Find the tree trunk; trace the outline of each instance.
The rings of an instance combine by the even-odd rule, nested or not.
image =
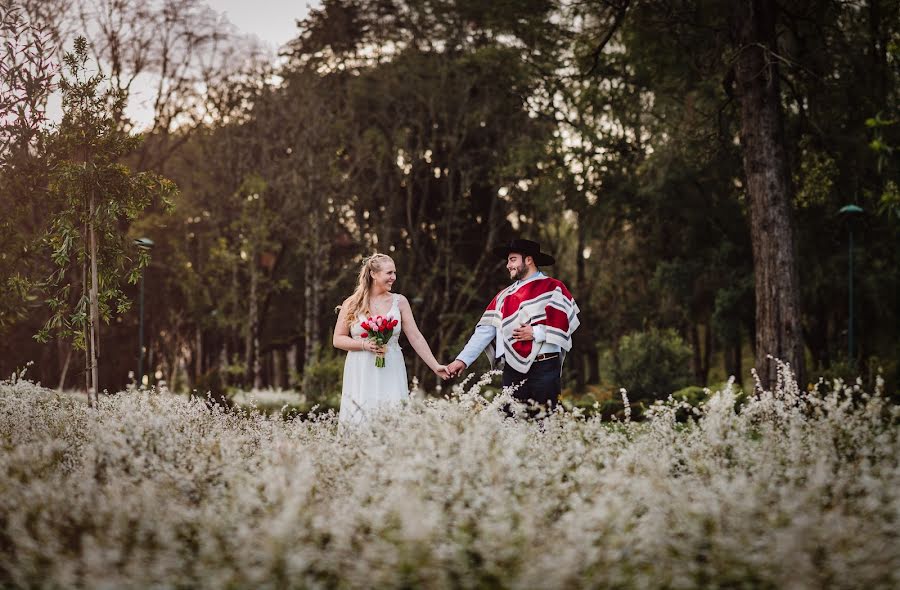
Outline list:
[[[274,349],[272,352],[272,377],[271,384],[275,390],[279,390],[284,389],[283,370],[283,351],[280,349]]]
[[[690,328],[690,335],[692,354],[691,368],[695,384],[702,384],[702,372],[701,347],[699,329],[699,324],[693,323]]]
[[[259,333],[260,332],[259,323],[258,280],[258,272],[254,263],[251,283],[252,293],[251,299],[252,305],[252,320],[251,324],[253,339],[252,345],[253,357],[253,386],[256,390],[261,388],[261,359]]]
[[[203,347],[202,330],[199,322],[196,327],[195,334],[194,357],[194,383],[198,382],[203,374]]]
[[[589,321],[581,330],[587,334],[581,334],[588,337],[579,338],[579,344],[585,347],[575,352],[572,356],[575,371],[576,389],[579,393],[585,391],[588,378],[586,365],[589,360],[587,356],[587,347],[593,345],[593,340],[590,336]],[[585,267],[584,251],[586,246],[586,233],[583,222],[580,216],[576,219],[577,227],[577,243],[575,256],[576,260],[576,278],[575,287],[577,293],[583,294],[586,274]]]
[[[739,332],[730,341],[723,343],[724,349],[723,354],[726,377],[734,376],[739,384],[743,382],[742,371],[742,344]]]
[[[98,262],[98,253],[94,218],[95,210],[94,194],[92,193],[90,199],[89,221],[90,245],[91,282],[90,299],[90,326],[91,348],[91,372],[94,397],[95,402],[99,403],[99,291]]]
[[[600,360],[600,356],[595,344],[587,351],[588,362],[587,365],[588,372],[587,377],[587,383],[593,385],[600,384],[600,373],[599,368]]]
[[[307,366],[317,361],[318,346],[320,338],[319,319],[318,315],[321,296],[321,267],[320,260],[324,253],[321,242],[320,221],[315,218],[315,212],[311,212],[309,218],[311,230],[310,241],[308,251],[312,253],[306,260],[304,295],[305,305],[304,330],[304,373]]]
[[[820,370],[828,366],[828,347],[829,315],[824,300],[816,303],[815,308],[808,312],[808,316],[807,327],[804,336],[804,341],[809,349],[813,370]]]
[[[298,369],[297,361],[298,353],[298,345],[295,343],[288,349],[286,362],[287,368],[287,382],[289,387],[293,388],[298,387],[296,376],[296,373]]]
[[[703,325],[703,335],[701,340],[701,325],[696,323],[692,325],[690,332],[693,356],[692,357],[692,370],[696,384],[703,386],[707,386],[712,353],[712,331],[708,324]]]
[[[91,357],[90,334],[89,320],[87,320],[84,325],[84,341],[85,363],[85,389],[88,401],[88,406],[93,408],[93,398],[91,394],[92,375],[91,372]]]
[[[317,217],[320,211],[319,207],[314,207],[311,211],[311,230],[312,247],[310,251],[314,253],[307,276],[311,281],[311,287],[310,291],[311,299],[309,306],[310,313],[308,317],[310,324],[307,331],[307,352],[305,364],[318,361],[319,329],[320,323],[318,315],[321,291],[321,272],[322,266],[321,262],[324,250],[321,237],[321,222]],[[313,176],[314,165],[311,155],[308,161],[307,186],[307,191],[310,196],[314,195]],[[392,203],[397,199],[391,199]]]
[[[735,64],[735,78],[740,107],[741,130],[740,134],[747,191],[750,203],[751,241],[753,249],[756,304],[756,364],[763,386],[769,388],[774,384],[777,366],[766,357],[770,356],[789,362],[801,385],[805,377],[804,354],[800,317],[799,281],[796,260],[796,247],[791,209],[789,177],[784,144],[776,48],[776,3],[772,0],[736,0],[734,4],[737,53]]]
[[[249,386],[258,387],[259,375],[258,341],[258,300],[258,295],[257,291],[258,285],[258,275],[256,265],[256,255],[255,250],[250,253],[250,288],[248,318],[245,342],[245,361],[247,368]]]
[[[713,349],[713,344],[712,331],[709,319],[704,326],[704,347],[702,373],[702,378],[701,383],[704,387],[708,385],[710,368]]]
[[[63,391],[72,356],[72,346],[64,347],[66,342],[61,338],[57,340],[58,346],[58,351],[61,357],[63,348],[66,348],[66,352],[65,359],[62,366],[60,375],[59,384],[57,390],[59,391]]]
[[[262,385],[262,360],[260,351],[259,336],[259,332],[258,328],[254,332],[254,339],[253,348],[254,352],[253,379],[253,385],[254,389],[261,389]]]
[[[316,250],[317,254],[313,263],[312,306],[311,304],[312,314],[311,339],[312,343],[311,353],[314,361],[318,361],[318,353],[320,349],[320,307],[322,287],[322,274],[321,272],[322,266],[321,262],[324,250],[321,246],[320,241],[319,223],[315,223],[313,231],[314,237],[316,241]]]
[[[156,368],[156,363],[154,357],[154,348],[151,346],[147,346],[147,366],[148,386],[153,387],[157,385]]]
[[[309,368],[313,361],[313,317],[314,313],[312,301],[313,301],[312,290],[312,273],[313,257],[310,257],[306,260],[304,294],[304,340],[303,363],[303,374]]]
[[[93,407],[93,402],[91,394],[90,348],[90,334],[89,325],[90,321],[88,318],[83,325],[84,352],[85,356],[84,361],[85,389],[89,407]],[[88,287],[88,262],[85,256],[82,268],[83,273],[82,280],[82,301],[87,294],[89,300]],[[87,242],[87,229],[85,226],[84,233],[84,238]]]
[[[170,391],[177,391],[177,385],[176,381],[178,377],[178,370],[183,358],[181,352],[177,351],[181,348],[177,346],[174,352],[173,351],[167,385]]]
[[[886,104],[889,75],[888,62],[888,49],[890,45],[890,27],[886,26],[883,18],[884,14],[880,0],[870,0],[868,19],[870,38],[868,53],[871,59],[870,71],[875,92],[876,104]],[[888,16],[891,12],[890,3],[888,3]]]
[[[221,381],[224,386],[230,385],[228,375],[225,371],[225,367],[229,364],[229,356],[227,346],[227,341],[223,341],[218,357],[218,364],[215,371],[221,375]]]

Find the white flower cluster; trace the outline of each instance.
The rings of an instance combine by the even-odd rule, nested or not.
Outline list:
[[[293,390],[267,389],[253,389],[255,390],[237,392],[231,399],[232,402],[240,406],[263,407],[279,407],[287,405],[298,405],[306,403],[306,396]]]
[[[487,380],[442,399],[413,400],[403,411],[382,415],[360,430],[339,430],[333,414],[290,422],[258,413],[225,412],[169,393],[130,391],[102,399],[99,409],[20,380],[0,385],[0,588],[195,588],[589,588],[895,588],[900,586],[900,412],[881,395],[835,382],[833,393],[823,397],[800,393],[787,373],[774,391],[759,391],[741,401],[729,385],[694,412],[671,400],[654,406],[643,421],[612,422],[563,411],[537,422],[505,417],[506,394],[488,402],[478,393]]]

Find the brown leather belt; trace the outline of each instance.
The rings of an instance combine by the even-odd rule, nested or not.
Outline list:
[[[535,357],[535,361],[538,362],[546,360],[548,360],[559,357],[559,353],[549,353],[547,354],[540,354]]]

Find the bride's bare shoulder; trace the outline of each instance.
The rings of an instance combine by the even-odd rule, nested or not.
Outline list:
[[[409,302],[406,296],[400,293],[395,293],[395,295],[397,299],[399,305],[409,307]]]
[[[346,311],[352,298],[352,295],[344,299],[342,303],[335,307],[335,313],[341,314],[342,313],[346,313]]]

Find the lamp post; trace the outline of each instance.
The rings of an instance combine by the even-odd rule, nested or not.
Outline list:
[[[144,345],[144,271],[141,275],[139,290],[139,352],[138,361],[137,382],[139,388],[143,385],[143,367]],[[152,250],[154,243],[150,238],[143,237],[134,240],[134,244],[139,248],[146,251]]]
[[[863,209],[858,206],[853,204],[843,206],[839,211],[847,219],[848,233],[848,362],[852,367],[854,364],[854,313],[853,290],[853,261],[854,251],[853,228],[853,221],[859,214],[863,213]]]

